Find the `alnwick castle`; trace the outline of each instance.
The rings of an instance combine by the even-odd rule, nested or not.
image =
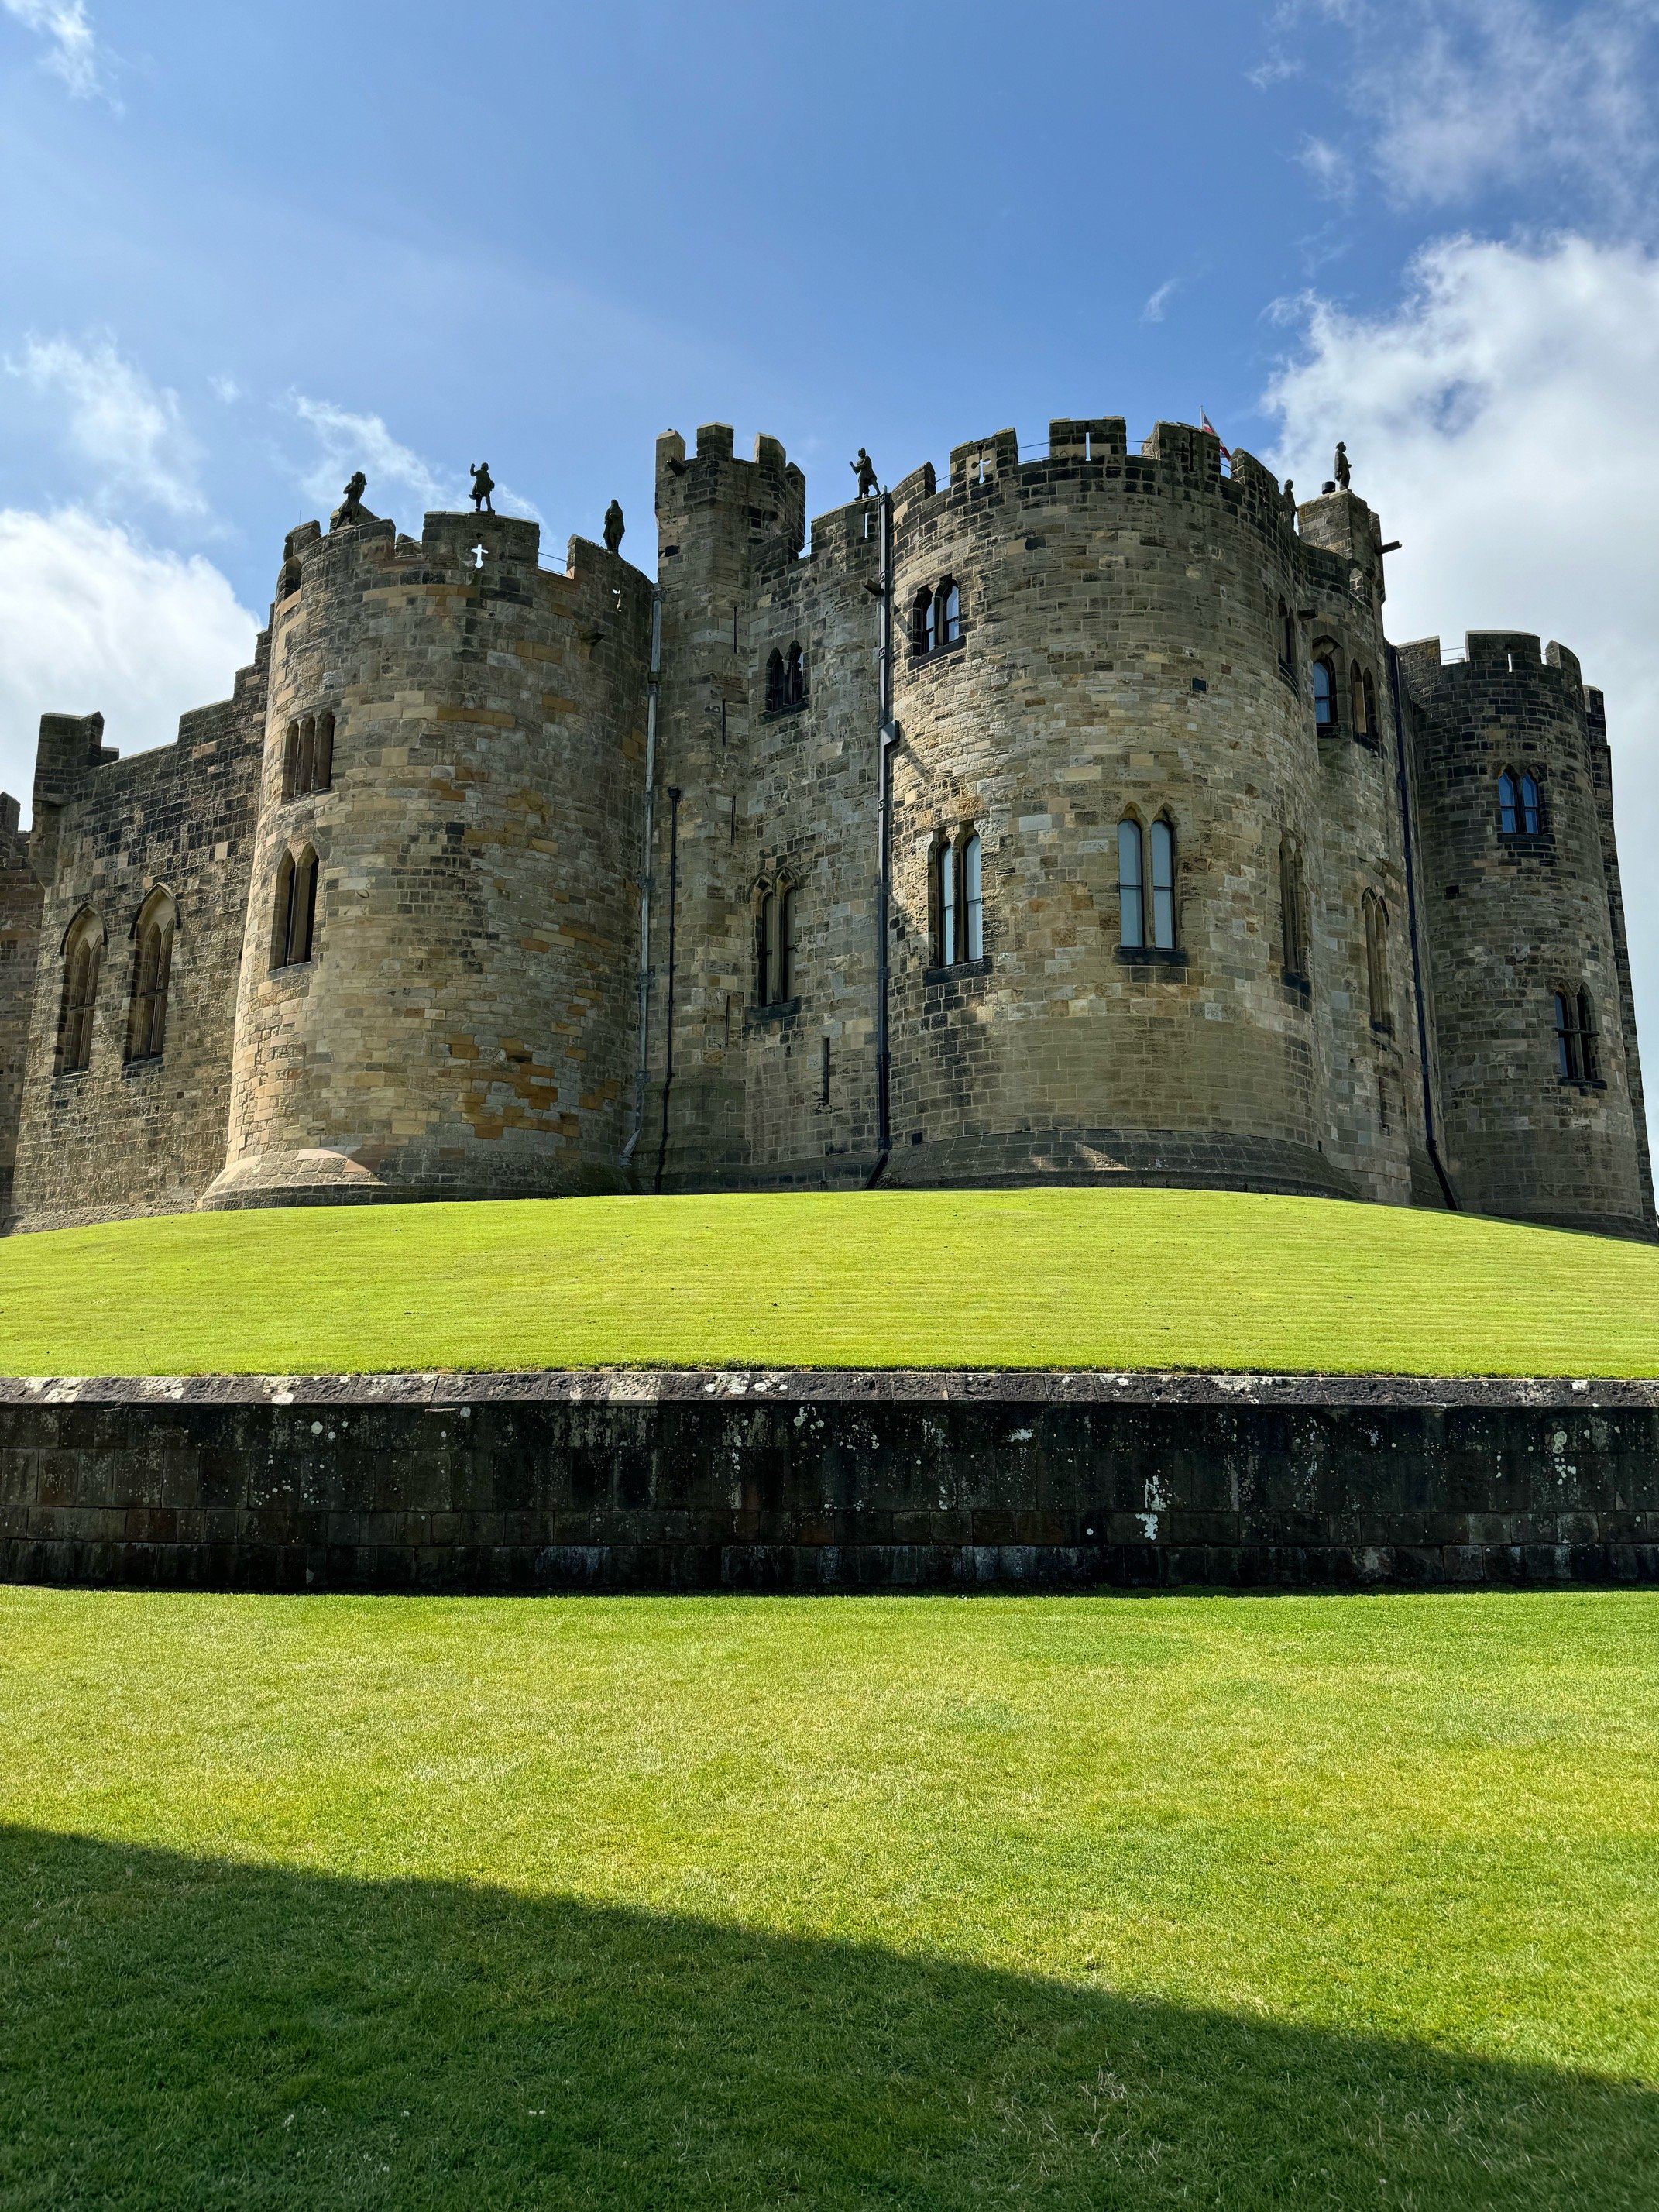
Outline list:
[[[356,478],[327,530],[305,523],[285,542],[269,625],[227,700],[185,714],[175,744],[123,761],[97,713],[42,717],[29,832],[0,798],[0,1223],[20,1231],[183,1209],[628,1191],[1070,1182],[1181,1184],[1372,1199],[1644,1237],[1655,1224],[1602,702],[1567,648],[1519,632],[1389,643],[1382,529],[1346,471],[1306,501],[1203,428],[1164,422],[1135,451],[1111,418],[1055,421],[1041,447],[999,432],[882,490],[866,462],[854,499],[807,524],[805,478],[770,437],[740,459],[725,426],[658,441],[654,574],[623,557],[620,512],[553,564],[532,523],[487,512],[428,514],[418,538],[368,511]]]

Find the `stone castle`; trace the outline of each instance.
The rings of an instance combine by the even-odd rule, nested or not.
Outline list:
[[[1373,511],[1340,479],[1306,502],[1206,429],[1165,422],[1135,452],[1111,418],[1060,421],[1024,457],[1012,430],[959,447],[942,482],[930,465],[805,524],[805,479],[769,437],[743,460],[726,427],[658,441],[656,577],[585,538],[544,567],[534,524],[489,514],[430,514],[417,540],[349,499],[287,538],[269,627],[228,700],[185,715],[176,744],[120,761],[98,714],[42,717],[29,835],[0,799],[0,1207],[17,1230],[189,1208],[661,1189],[1153,1182],[1369,1198],[1643,1236],[1655,1224],[1601,700],[1566,648],[1511,632],[1391,647],[1382,629],[1384,544]]]

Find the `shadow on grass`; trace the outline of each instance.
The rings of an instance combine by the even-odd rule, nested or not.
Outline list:
[[[963,2206],[1011,2199],[1053,2206],[1648,2206],[1659,2158],[1659,2095],[1638,2087],[1109,1995],[970,1966],[453,1885],[313,1877],[16,1830],[0,1831],[0,2205],[16,2206]]]

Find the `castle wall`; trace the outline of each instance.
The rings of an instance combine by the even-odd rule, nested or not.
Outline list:
[[[230,1084],[232,1034],[263,747],[267,640],[262,636],[256,662],[239,673],[232,698],[184,715],[176,743],[122,762],[102,742],[102,717],[45,716],[34,787],[31,860],[44,890],[16,1158],[12,1226],[32,1229],[191,1208],[222,1166]],[[159,1057],[135,1056],[130,1027],[139,950],[134,929],[142,907],[158,886],[171,891],[178,914],[167,1001],[165,1048]],[[66,936],[83,911],[94,915],[102,948],[88,1066],[81,1073],[59,1069]]]
[[[1121,422],[1054,424],[1048,459],[1021,465],[1012,433],[957,450],[947,487],[921,471],[895,494],[895,707],[891,1180],[926,1182],[1139,1176],[1346,1192],[1404,1202],[1421,1138],[1393,726],[1388,712],[1377,537],[1369,510],[1346,497],[1306,507],[1300,538],[1272,479],[1246,457],[1224,478],[1212,439],[1164,425],[1145,456],[1127,453]],[[817,520],[808,559],[775,540],[755,556],[733,633],[713,618],[744,581],[737,565],[698,603],[705,637],[745,662],[743,712],[723,694],[732,834],[718,836],[720,990],[744,994],[741,1037],[724,1008],[725,1066],[741,1051],[743,1117],[696,1111],[678,1076],[669,1168],[685,1180],[848,1181],[874,1170],[879,505],[863,500]],[[1176,948],[1130,956],[1119,947],[1116,825],[1127,810],[1176,823],[1182,927]],[[931,964],[928,854],[937,838],[975,827],[982,839],[986,957],[945,969]],[[665,692],[691,729],[712,727],[701,665],[686,679],[674,606],[700,521],[672,470],[664,482]],[[753,945],[757,894],[785,881],[796,886],[795,988],[780,1007],[761,1004]],[[1279,847],[1287,834],[1301,846],[1311,938],[1305,983],[1283,975]],[[909,651],[908,613],[917,591],[952,577],[961,591],[963,638],[929,654]],[[1361,915],[1370,890],[1393,917],[1387,1014],[1372,1022]],[[1316,648],[1335,655],[1345,706],[1330,736],[1316,736],[1308,672]],[[799,643],[810,678],[804,703],[767,710],[766,662]],[[1380,726],[1359,744],[1346,717],[1346,672],[1355,657],[1371,672]],[[687,822],[709,759],[680,753],[680,896],[686,914]],[[1280,600],[1297,623],[1295,665],[1280,669]],[[729,548],[747,513],[708,526]]]
[[[1438,1084],[1449,1171],[1461,1204],[1471,1210],[1569,1225],[1643,1232],[1651,1222],[1651,1200],[1626,1048],[1633,1027],[1609,897],[1610,802],[1598,790],[1609,772],[1595,761],[1578,665],[1571,653],[1526,633],[1471,633],[1465,659],[1443,665],[1437,638],[1401,649],[1401,676],[1414,705],[1414,770],[1422,858],[1422,907],[1433,995]],[[1559,1073],[1553,994],[1585,988],[1595,1007],[1596,1073],[1580,1081]],[[1538,779],[1542,811],[1537,831],[1503,834],[1498,781],[1504,769]]]
[[[19,831],[20,805],[12,795],[0,793],[0,1228],[9,1219],[40,927],[42,889],[28,864],[28,839]]]
[[[367,514],[330,532],[294,533],[275,621],[259,834],[246,927],[228,1144],[207,1204],[216,1206],[374,1196],[507,1196],[616,1186],[635,1030],[631,921],[651,586],[636,569],[597,546],[574,540],[569,574],[542,569],[535,525],[492,515],[428,514],[418,544]],[[334,716],[332,776],[328,789],[284,796],[285,737],[291,722]],[[318,870],[309,957],[289,958],[277,945],[284,859],[304,870],[314,854]]]

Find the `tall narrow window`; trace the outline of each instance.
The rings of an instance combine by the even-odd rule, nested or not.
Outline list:
[[[1364,733],[1367,742],[1377,744],[1380,736],[1380,727],[1377,716],[1375,682],[1372,673],[1368,670],[1364,672],[1363,684],[1364,722]]]
[[[1517,834],[1520,823],[1516,781],[1509,769],[1504,769],[1498,778],[1498,794],[1501,836],[1512,836]]]
[[[933,592],[926,586],[915,594],[911,611],[911,650],[919,655],[932,653],[935,644],[935,614]]]
[[[779,940],[775,1003],[785,1004],[795,996],[795,953],[796,891],[793,886],[785,886],[778,896]]]
[[[940,965],[953,965],[958,958],[957,854],[948,841],[942,843],[939,854],[939,936]]]
[[[799,642],[793,642],[786,657],[784,685],[785,704],[793,706],[803,703],[806,696],[806,676],[804,653]]]
[[[769,1006],[775,1002],[778,908],[776,892],[769,888],[762,896],[757,911],[757,997],[762,1006]]]
[[[1356,663],[1351,671],[1350,687],[1352,724],[1354,738],[1363,742],[1369,740],[1372,733],[1365,674]]]
[[[1149,836],[1151,860],[1151,909],[1152,945],[1161,949],[1173,949],[1176,943],[1175,879],[1175,841],[1172,825],[1162,817],[1152,823]]]
[[[1131,817],[1120,822],[1118,835],[1118,873],[1120,907],[1120,937],[1121,946],[1131,949],[1141,948],[1146,943],[1144,900],[1143,838],[1140,823]]]
[[[960,592],[956,581],[947,577],[939,586],[938,596],[938,643],[942,647],[959,642],[962,634]]]
[[[1283,974],[1287,981],[1301,983],[1307,981],[1306,916],[1299,851],[1296,840],[1287,834],[1281,840],[1280,865]]]
[[[1330,735],[1336,727],[1335,708],[1336,685],[1333,664],[1328,657],[1322,655],[1313,662],[1312,681],[1316,731],[1322,735]]]
[[[1529,773],[1522,775],[1521,781],[1521,825],[1527,835],[1539,835],[1541,824],[1541,812],[1539,787],[1535,778]]]
[[[785,703],[785,676],[783,659],[781,651],[774,647],[766,664],[765,687],[765,709],[768,713],[780,711]]]
[[[1588,992],[1582,988],[1576,997],[1581,1061],[1583,1072],[1583,1079],[1593,1083],[1600,1079],[1592,1004]]]
[[[1297,662],[1294,619],[1285,602],[1280,599],[1278,608],[1279,635],[1279,658],[1282,669],[1288,674],[1294,674]]]
[[[318,717],[313,761],[313,787],[318,793],[331,790],[335,738],[335,716],[331,711],[326,711]]]
[[[1561,1080],[1573,1082],[1595,1081],[1594,1040],[1589,1030],[1590,1006],[1586,992],[1557,992],[1553,997],[1559,1074]]]
[[[73,924],[65,945],[64,990],[59,1029],[58,1073],[82,1073],[90,1066],[96,1000],[104,934],[96,916],[88,910]]]
[[[302,720],[300,726],[297,773],[295,788],[297,794],[308,794],[314,787],[316,718],[308,715]]]
[[[273,970],[310,962],[313,953],[318,874],[317,855],[308,848],[297,860],[291,854],[284,854],[277,872],[274,906],[271,965]]]
[[[300,787],[300,725],[297,720],[289,722],[286,732],[283,755],[283,796],[285,801],[296,795]]]
[[[1386,905],[1376,893],[1367,890],[1362,902],[1364,930],[1369,1007],[1371,1026],[1381,1033],[1393,1029],[1391,995],[1388,969],[1387,935],[1389,919]]]
[[[962,866],[964,913],[964,958],[970,962],[983,958],[983,904],[981,844],[978,832],[971,832],[962,847]]]
[[[132,997],[128,1029],[127,1057],[131,1061],[160,1058],[164,1051],[170,973],[177,913],[170,894],[158,890],[144,903],[136,926]]]

